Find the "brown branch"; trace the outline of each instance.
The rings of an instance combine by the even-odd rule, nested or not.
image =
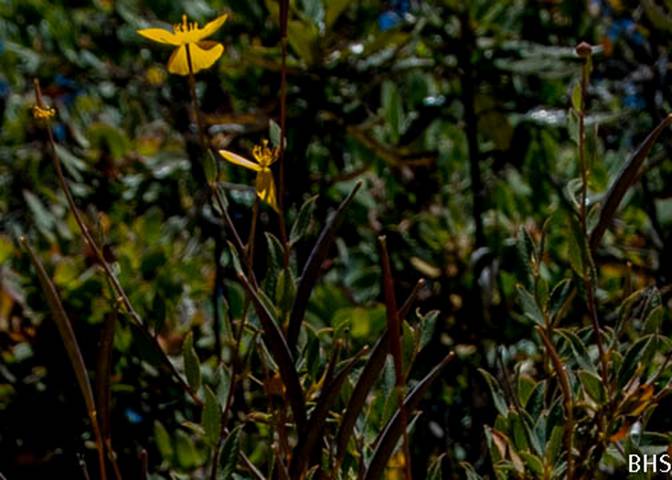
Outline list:
[[[383,271],[384,294],[385,298],[390,348],[394,363],[396,388],[399,405],[399,415],[401,423],[404,459],[404,472],[406,480],[411,480],[411,463],[409,443],[407,428],[408,424],[407,412],[404,404],[405,386],[405,377],[403,371],[403,354],[401,340],[401,332],[402,326],[396,303],[396,296],[394,290],[394,280],[385,238],[383,235],[378,238],[380,248]]]

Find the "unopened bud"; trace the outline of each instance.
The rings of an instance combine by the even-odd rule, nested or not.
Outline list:
[[[586,58],[591,56],[592,54],[592,46],[586,42],[580,42],[582,43],[578,44],[575,50],[577,55],[581,58]]]

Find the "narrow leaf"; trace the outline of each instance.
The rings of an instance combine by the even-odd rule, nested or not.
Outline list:
[[[201,424],[205,432],[206,441],[211,445],[215,445],[218,443],[221,430],[221,425],[222,413],[218,398],[207,385],[205,388],[205,398],[204,407],[202,413]]]
[[[220,457],[220,467],[218,474],[218,480],[231,480],[233,477],[237,463],[237,459],[240,449],[240,429],[234,429],[227,437],[223,445]]]
[[[585,370],[579,370],[578,375],[582,385],[585,391],[591,399],[600,405],[606,400],[606,393],[604,385],[600,377],[595,374]]]
[[[289,240],[291,245],[295,244],[305,235],[308,230],[313,212],[315,208],[315,203],[318,196],[313,196],[305,201],[301,207],[294,223],[291,229]]]
[[[659,136],[672,122],[672,114],[668,114],[659,124],[646,138],[623,166],[616,179],[612,184],[607,193],[601,208],[597,224],[590,234],[590,249],[593,251],[597,248],[607,228],[611,222],[626,192],[638,180],[638,173],[642,165]]]
[[[375,442],[375,448],[363,478],[365,480],[378,480],[381,476],[389,459],[397,444],[402,433],[402,425],[400,411],[398,410],[387,423],[384,429]],[[422,397],[443,369],[454,358],[454,354],[452,351],[422,379],[416,384],[412,390],[406,397],[403,407],[407,411],[412,411],[416,409]]]
[[[287,340],[290,350],[294,351],[311,293],[318,279],[321,267],[334,240],[336,232],[344,218],[345,211],[354,198],[357,192],[362,187],[362,182],[357,182],[350,194],[344,199],[321,233],[303,269],[291,313],[287,333]]]
[[[305,426],[306,418],[305,397],[292,356],[285,338],[269,310],[243,274],[239,272],[239,278],[250,298],[264,330],[265,342],[268,346],[272,356],[279,369],[280,375],[287,390],[287,398],[291,406],[298,429],[302,431]]]
[[[298,444],[295,450],[290,467],[290,473],[293,478],[300,478],[300,473],[304,471],[305,467],[311,456],[314,450],[319,444],[319,440],[324,433],[324,426],[330,409],[337,398],[345,381],[361,356],[368,349],[363,349],[353,358],[346,364],[321,393],[317,401],[316,405],[306,426],[306,432],[301,436]]]
[[[478,369],[479,373],[483,376],[490,390],[494,405],[498,412],[503,416],[507,416],[509,410],[508,405],[505,399],[504,394],[498,382],[490,373],[483,369]]]
[[[364,405],[370,390],[378,379],[380,373],[384,366],[389,349],[389,336],[386,329],[372,348],[364,368],[360,374],[349,400],[338,431],[336,443],[337,447],[337,465],[344,458],[348,443],[357,419]],[[420,279],[400,310],[399,315],[401,319],[406,316],[416,298],[420,288],[424,287],[425,281]]]
[[[193,345],[193,336],[192,332],[189,332],[184,340],[182,349],[185,372],[189,386],[190,386],[195,393],[199,390],[201,383],[200,363]]]
[[[156,446],[164,461],[172,462],[172,457],[174,452],[170,436],[164,426],[157,420],[154,423],[154,435]]]
[[[536,301],[535,297],[521,285],[517,285],[517,290],[519,302],[523,309],[525,316],[537,324],[541,325],[545,325],[544,316]]]
[[[20,242],[27,251],[35,269],[51,313],[63,342],[86,406],[95,438],[101,475],[102,480],[105,480],[104,450],[96,410],[93,392],[87,370],[70,321],[64,309],[55,287],[41,262],[25,237],[21,237]]]

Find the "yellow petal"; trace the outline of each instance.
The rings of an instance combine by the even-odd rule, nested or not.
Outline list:
[[[192,66],[194,73],[204,69],[210,68],[217,60],[222,55],[224,48],[222,44],[214,42],[206,42],[204,41],[197,44],[189,44]]]
[[[149,28],[147,29],[142,29],[137,31],[138,34],[153,41],[166,44],[178,46],[181,43],[177,36],[172,32],[164,29],[158,28]]]
[[[199,32],[202,36],[199,39],[203,39],[213,34],[224,24],[229,15],[225,14],[220,16],[214,20],[206,24]]]
[[[189,69],[186,45],[181,45],[172,53],[168,61],[168,71],[171,73],[185,76],[190,74]]]
[[[244,158],[232,152],[225,150],[219,150],[219,154],[226,160],[236,165],[238,165],[256,172],[260,172],[261,168],[258,164]]]
[[[256,180],[256,191],[260,199],[268,204],[277,212],[279,212],[279,208],[277,203],[275,185],[272,172],[267,169],[258,173]]]

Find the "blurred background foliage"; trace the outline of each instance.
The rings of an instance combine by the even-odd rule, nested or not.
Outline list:
[[[587,120],[591,199],[598,201],[629,153],[670,110],[669,52],[672,15],[669,3],[652,0],[486,0],[460,1],[296,0],[290,6],[288,67],[286,185],[287,218],[294,219],[302,202],[316,194],[315,219],[324,219],[359,179],[365,182],[348,213],[308,309],[308,323],[316,330],[329,326],[360,346],[374,342],[385,324],[376,236],[387,235],[399,297],[407,296],[420,276],[427,280],[419,295],[419,309],[441,311],[429,344],[416,361],[423,372],[453,348],[459,356],[423,400],[412,443],[414,469],[421,473],[440,456],[445,479],[464,475],[459,462],[468,461],[484,474],[490,472],[483,426],[494,421],[496,412],[478,367],[499,375],[498,356],[511,363],[537,354],[532,325],[517,305],[516,286],[522,277],[516,238],[521,226],[538,242],[545,221],[549,220],[544,276],[552,284],[562,279],[572,263],[567,191],[578,172],[574,125],[567,109],[581,70],[573,48],[582,39],[596,45]],[[280,73],[278,6],[274,1],[3,0],[0,11],[0,470],[8,479],[80,476],[77,457],[92,455],[81,442],[88,434],[77,387],[27,258],[15,240],[24,233],[38,246],[71,317],[87,364],[95,363],[100,324],[115,310],[103,276],[95,274],[95,257],[86,249],[53,174],[42,134],[30,115],[33,78],[40,78],[44,94],[58,111],[54,128],[59,154],[77,200],[117,270],[139,314],[153,325],[166,352],[178,355],[185,335],[192,330],[206,378],[218,375],[219,343],[213,332],[213,308],[225,308],[234,318],[242,315],[244,290],[235,282],[228,253],[215,248],[212,231],[221,227],[207,203],[189,109],[187,82],[166,73],[168,50],[142,41],[135,30],[160,22],[177,23],[183,12],[202,23],[225,11],[232,15],[216,37],[227,49],[215,67],[198,75],[197,89],[213,145],[245,154],[269,132],[269,120],[278,120]],[[179,388],[157,371],[156,361],[127,321],[116,324],[112,385],[114,442],[122,464],[131,471],[141,468],[138,452],[146,448],[151,471],[193,472],[206,458],[181,425],[196,415]],[[619,303],[627,284],[667,286],[672,278],[672,166],[665,138],[653,151],[636,188],[632,189],[595,259],[601,276],[597,294],[605,313]],[[246,233],[254,196],[247,171],[221,163],[234,222]],[[226,269],[225,298],[212,305],[217,262]],[[295,262],[302,266],[319,229],[315,225],[298,245]],[[262,209],[260,229],[277,233],[277,220],[270,210]],[[580,298],[565,321],[587,326]],[[258,271],[266,268],[266,239],[258,234]],[[263,444],[246,449],[254,461],[265,455]],[[669,321],[669,289],[664,291],[665,319]],[[669,418],[661,418],[657,428],[670,430]]]

